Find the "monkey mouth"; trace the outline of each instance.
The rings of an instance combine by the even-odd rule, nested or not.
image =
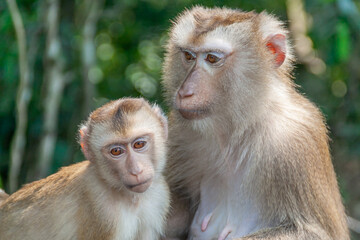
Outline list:
[[[136,184],[130,185],[126,185],[126,186],[129,190],[134,192],[141,193],[146,191],[150,185],[152,180],[152,178],[150,178],[142,182]]]
[[[189,109],[179,108],[178,110],[179,112],[184,118],[189,120],[202,119],[210,115],[210,113],[209,109]]]

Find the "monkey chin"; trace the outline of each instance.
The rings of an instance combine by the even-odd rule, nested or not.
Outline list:
[[[203,119],[209,116],[210,115],[210,111],[207,109],[186,109],[180,108],[178,110],[182,117],[188,120],[198,120]]]
[[[126,188],[131,191],[134,192],[138,193],[142,193],[146,191],[150,186],[152,182],[152,178],[149,179],[144,181],[140,183],[132,185],[126,185]]]

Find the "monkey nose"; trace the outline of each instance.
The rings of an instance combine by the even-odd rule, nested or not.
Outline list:
[[[184,89],[183,87],[179,89],[178,94],[181,99],[190,97],[194,95],[194,93],[192,89],[188,88],[185,87]]]
[[[136,176],[140,175],[143,171],[143,169],[137,168],[133,169],[132,169],[129,171],[131,175]]]

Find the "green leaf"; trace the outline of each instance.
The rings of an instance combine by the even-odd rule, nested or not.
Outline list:
[[[348,25],[343,21],[339,21],[336,26],[336,50],[335,48],[336,54],[336,58],[341,62],[346,62],[349,58],[350,55],[351,41],[350,31]]]

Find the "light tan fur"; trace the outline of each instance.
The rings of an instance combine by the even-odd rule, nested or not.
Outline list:
[[[175,202],[184,202],[174,206],[167,231],[167,238],[180,237],[184,238],[188,232],[190,239],[217,239],[224,231],[229,233],[219,239],[266,239],[301,240],[322,239],[345,240],[349,239],[345,215],[329,151],[327,129],[322,115],[315,105],[298,92],[291,78],[292,63],[294,59],[288,37],[278,52],[285,49],[287,58],[274,64],[276,58],[267,47],[268,40],[275,36],[287,36],[287,31],[279,20],[265,12],[258,14],[223,8],[211,9],[200,7],[185,11],[175,20],[170,32],[170,39],[167,45],[163,74],[166,99],[172,109],[169,119],[169,163],[166,173]],[[230,51],[222,66],[212,67],[199,56],[213,52]],[[192,65],[184,60],[184,50],[194,52],[198,56]],[[201,230],[201,225],[210,213],[211,218],[205,230]],[[188,213],[177,210],[186,207],[190,201]],[[193,89],[193,95],[183,93]],[[214,49],[204,48],[208,45],[214,45]]]
[[[158,239],[163,232],[166,216],[169,206],[169,190],[162,174],[166,159],[167,120],[157,106],[150,106],[144,99],[121,99],[109,103],[98,109],[91,114],[88,121],[81,128],[81,138],[80,142],[84,148],[84,154],[91,161],[85,161],[63,168],[56,173],[46,178],[26,185],[18,191],[8,197],[0,206],[0,240],[46,240],[50,239],[55,240],[77,239],[82,240],[137,240]],[[123,160],[114,161],[108,157],[106,144],[120,141],[124,145],[124,139],[133,138],[133,134],[140,134],[144,132],[152,135],[148,140],[148,151],[143,151],[141,157],[134,155],[130,161],[137,161],[128,165],[141,163],[148,175],[153,171],[152,183],[146,188],[141,188],[142,193],[135,192],[125,187],[123,182],[131,177],[122,176],[133,169],[121,165]],[[135,177],[140,180],[143,176],[139,174]]]

